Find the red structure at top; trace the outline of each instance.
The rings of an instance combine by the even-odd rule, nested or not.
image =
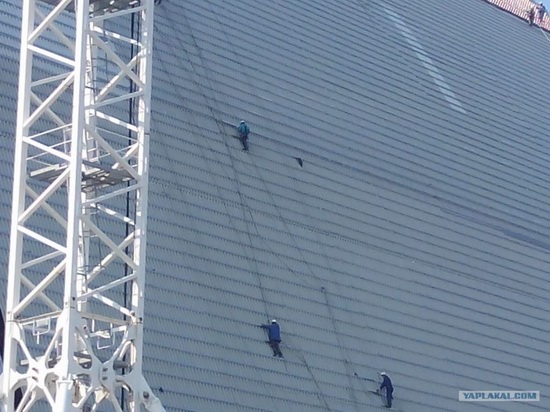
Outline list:
[[[524,19],[528,18],[527,17],[527,12],[535,3],[529,0],[485,0],[488,2],[495,5],[500,8],[513,14]],[[550,21],[549,16],[545,15],[541,23],[536,23],[538,26],[546,30],[550,31]],[[538,22],[538,19],[535,19],[535,22]]]

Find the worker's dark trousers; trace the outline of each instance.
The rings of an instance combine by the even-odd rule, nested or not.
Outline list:
[[[387,408],[391,408],[392,406],[392,401],[393,397],[392,395],[393,391],[388,391],[386,388],[386,406]]]
[[[243,148],[243,150],[247,151],[249,150],[248,143],[248,135],[242,134],[241,133],[239,138],[242,144]]]
[[[272,340],[268,342],[273,351],[273,356],[276,356],[283,357],[283,355],[279,347],[280,341],[281,340]]]

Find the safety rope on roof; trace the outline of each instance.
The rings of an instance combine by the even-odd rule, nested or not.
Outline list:
[[[320,385],[314,374],[305,357],[305,356],[301,350],[297,349],[295,349],[302,361],[306,369],[310,375],[317,389],[317,396],[319,400],[325,408],[326,410],[330,412],[331,410],[326,400]]]
[[[314,285],[295,271],[274,251],[265,238],[260,232],[251,208],[242,192],[242,186],[232,150],[227,141],[227,137],[231,137],[231,132],[227,133],[224,127],[224,123],[218,117],[213,109],[217,105],[217,101],[208,97],[204,92],[204,88],[197,81],[193,80],[196,86],[201,90],[204,97],[207,102],[212,115],[220,131],[222,139],[230,160],[237,190],[243,211],[247,210],[250,217],[250,222],[258,236],[279,261],[294,275],[309,286],[318,288],[320,284]],[[357,374],[354,367],[351,363],[347,349],[342,341],[328,297],[328,293],[325,287],[320,288],[323,295],[330,319],[344,363],[349,384],[351,400],[356,408],[360,405],[355,392],[352,376]],[[283,225],[311,275],[321,284],[323,280],[315,274],[292,233],[272,193],[267,184],[259,167],[256,163],[253,156],[248,156],[250,163],[255,169],[257,176],[269,197],[278,215],[280,221]],[[302,352],[298,351],[307,369],[315,383],[319,391],[318,395],[328,410],[330,410],[319,385],[308,364]],[[189,34],[194,44],[205,71],[210,71],[203,59],[186,17],[184,17],[186,25],[189,29]],[[264,306],[266,302],[256,258],[254,258],[261,294]],[[249,229],[249,220],[243,216],[247,226],[247,233],[252,251],[253,249],[252,240]],[[324,252],[323,255],[330,266],[330,260]],[[176,91],[179,91],[175,84],[171,81]],[[266,316],[268,315],[267,305],[265,306]],[[208,76],[206,78],[212,90]],[[216,107],[217,113],[222,112]],[[207,141],[211,150],[215,153]],[[192,62],[193,69],[196,73]]]
[[[323,287],[321,290],[323,294],[333,330],[336,337],[338,347],[340,351],[346,372],[346,375],[348,380],[350,392],[350,396],[357,409],[358,403],[352,378],[352,373],[357,374],[355,369],[351,361],[347,348],[343,342],[341,335],[338,329],[337,324],[332,308],[332,306],[329,301],[328,294],[327,290]]]
[[[246,216],[247,209],[253,219],[252,213],[246,202],[242,193],[240,181],[236,169],[235,164],[228,145],[225,139],[222,139],[228,153],[231,164],[235,184],[235,189],[239,197],[243,213],[243,219],[246,225],[246,234],[249,242],[253,268],[251,270],[256,276],[266,319],[269,319],[268,301],[265,295],[264,284],[263,286],[257,260],[254,253],[254,247],[250,233],[249,222]],[[200,91],[203,96],[220,132],[223,136],[225,132],[217,119],[214,109],[218,111],[216,99],[208,97],[203,86],[191,76],[191,80]],[[189,29],[189,34],[205,71],[209,70],[202,55],[195,38],[191,32],[191,27],[187,18],[184,13],[184,22]],[[179,88],[171,78],[168,79],[173,88],[175,93],[183,100],[185,99]],[[237,226],[233,220],[230,212],[224,202],[224,204],[230,223],[238,233]],[[191,111],[190,115],[193,123],[197,130],[197,135],[200,135],[200,128],[196,119]],[[173,31],[173,33],[177,33],[177,29],[173,21],[169,16],[165,16]],[[216,152],[209,143],[208,139],[203,139],[210,151],[218,159]],[[176,40],[184,51],[185,49],[184,45],[179,36],[177,35],[171,37]],[[172,43],[168,43],[172,49],[175,56],[179,56],[180,52],[174,49]],[[199,149],[203,158],[207,158],[201,145],[199,145]],[[205,162],[210,174],[215,175],[207,162]],[[218,195],[222,198],[219,186],[215,185]],[[194,73],[197,73],[193,62],[189,60]],[[163,66],[164,70],[169,73],[161,59],[159,63]],[[166,145],[162,145],[166,153],[168,160],[169,156],[167,152]],[[206,79],[209,84],[210,90],[213,90],[207,75]],[[241,244],[245,257],[247,254],[243,244]],[[222,166],[222,161],[217,162]],[[250,263],[250,259],[246,261]]]

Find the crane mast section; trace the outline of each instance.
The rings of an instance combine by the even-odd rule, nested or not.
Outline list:
[[[14,180],[7,297],[4,366],[2,378],[2,408],[3,412],[30,411],[46,402],[55,411],[97,410],[105,402],[114,410],[139,411],[142,405],[150,411],[164,410],[142,376],[143,337],[151,84],[154,0],[23,0],[22,36],[15,145]]]

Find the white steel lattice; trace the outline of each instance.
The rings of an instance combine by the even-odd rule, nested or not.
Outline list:
[[[11,227],[4,363],[2,382],[2,411],[28,411],[48,405],[52,410],[64,412],[82,410],[139,411],[143,407],[151,411],[164,411],[142,374],[142,367],[148,172],[148,154],[154,0],[23,0],[23,10],[20,77],[17,115],[12,222]]]

